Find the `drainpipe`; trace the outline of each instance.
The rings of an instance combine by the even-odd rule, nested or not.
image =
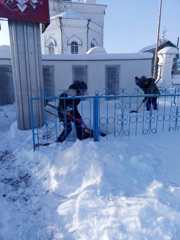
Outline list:
[[[62,17],[60,17],[59,20],[60,24],[61,38],[61,53],[64,53],[64,49],[63,40],[63,28]]]
[[[88,47],[89,43],[89,35],[90,25],[91,19],[88,19],[87,26],[87,52],[89,49],[89,45]]]

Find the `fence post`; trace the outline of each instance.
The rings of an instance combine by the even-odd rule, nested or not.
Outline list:
[[[100,131],[99,126],[99,97],[97,93],[93,99],[93,127],[94,137],[94,141],[99,141],[99,134],[100,133],[99,129]]]

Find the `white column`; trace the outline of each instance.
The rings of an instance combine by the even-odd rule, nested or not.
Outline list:
[[[159,83],[162,87],[169,87],[172,83],[172,72],[173,60],[176,56],[177,53],[178,55],[178,50],[176,48],[170,47],[166,47],[158,52],[159,63],[159,67],[158,76],[160,80]]]
[[[17,110],[17,116],[18,128],[24,130],[32,128],[31,127],[30,100],[32,96],[42,97],[43,91],[43,82],[42,71],[41,56],[40,33],[40,29],[39,24],[29,23],[23,22],[9,21],[10,38],[11,46],[11,55],[13,70],[13,78],[15,90],[15,95]],[[37,103],[33,105],[34,115],[34,119],[37,128],[43,125],[43,100],[35,102]]]

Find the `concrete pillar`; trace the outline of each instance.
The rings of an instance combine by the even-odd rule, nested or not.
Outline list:
[[[12,62],[13,78],[15,90],[15,97],[17,109],[17,116],[18,128],[22,130],[31,129],[32,125],[31,125],[30,102],[31,97],[35,96],[42,97],[43,93],[43,84],[42,69],[41,56],[40,33],[40,28],[38,23],[21,22],[13,21],[9,21],[10,40],[11,46],[11,56]],[[34,118],[36,127],[42,127],[44,118],[43,113],[43,100],[36,102],[33,106],[34,114]]]

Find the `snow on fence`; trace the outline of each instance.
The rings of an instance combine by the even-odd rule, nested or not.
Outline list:
[[[164,131],[176,131],[180,129],[180,93],[179,89],[174,89],[173,93],[169,93],[165,90],[161,91],[160,96],[149,94],[144,95],[140,94],[132,95],[127,95],[124,90],[118,96],[110,95],[102,95],[74,97],[68,97],[68,99],[80,99],[81,103],[78,105],[78,109],[86,126],[93,130],[93,139],[98,142],[101,138],[101,132],[106,133],[105,139],[107,139],[111,136],[118,137],[134,136],[142,134],[146,135],[153,134]],[[34,116],[34,111],[33,106],[36,101],[40,101],[39,97],[33,97],[31,100],[31,118],[32,126],[33,146],[34,150],[40,146],[44,145],[48,145],[55,142],[57,138],[63,129],[63,124],[59,121],[57,109],[60,97],[45,97],[44,100],[45,105],[44,110],[45,121],[44,126],[40,129],[36,127],[36,122]],[[146,96],[148,98],[157,97],[158,110],[151,109],[147,112],[146,103],[147,102],[141,103]],[[71,133],[67,138],[66,141],[75,141],[76,137],[76,132],[74,126]],[[66,125],[66,118],[64,123]],[[62,99],[66,99],[64,96]]]

